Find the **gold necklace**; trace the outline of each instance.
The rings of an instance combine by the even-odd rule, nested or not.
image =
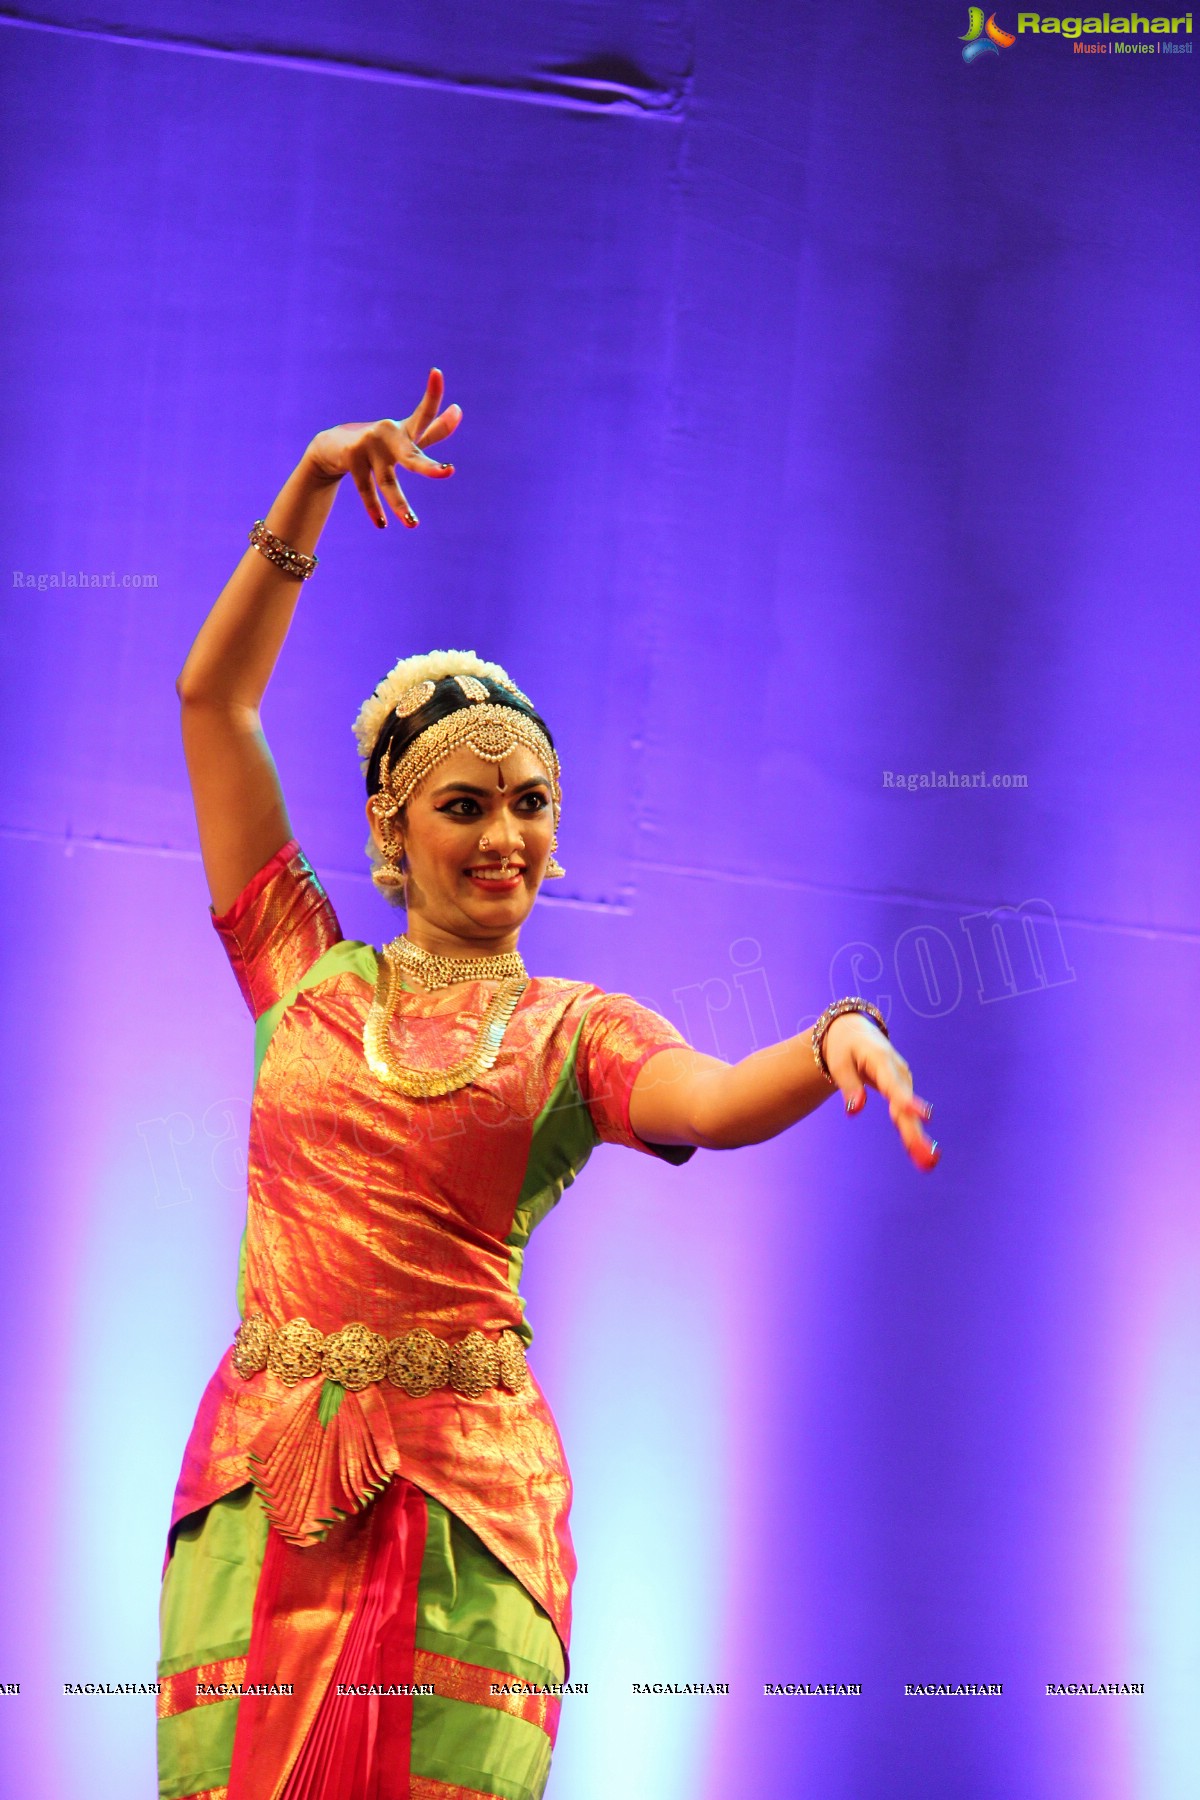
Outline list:
[[[466,1056],[447,1070],[412,1069],[398,1061],[387,1040],[402,986],[402,959],[394,942],[380,952],[374,995],[363,1030],[364,1055],[373,1073],[389,1088],[414,1098],[439,1097],[465,1086],[496,1063],[506,1028],[529,982],[525,974],[502,979],[486,1008],[474,1044]]]
[[[386,952],[392,954],[429,990],[468,980],[527,978],[527,969],[518,951],[473,957],[450,957],[424,950],[403,934],[386,947]]]

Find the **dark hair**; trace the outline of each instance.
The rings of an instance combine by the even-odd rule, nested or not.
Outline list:
[[[478,704],[468,698],[453,675],[437,680],[434,693],[417,709],[405,717],[398,717],[393,709],[389,712],[373,747],[366,771],[367,796],[373,795],[380,790],[380,769],[384,754],[390,748],[390,766],[394,769],[405,751],[424,730],[454,712]],[[533,720],[544,734],[553,749],[554,740],[545,722],[534,708],[488,676],[475,677],[488,691],[488,702],[509,707]]]

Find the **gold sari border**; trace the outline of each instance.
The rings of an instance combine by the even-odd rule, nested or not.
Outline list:
[[[458,1660],[442,1654],[418,1648],[415,1655],[414,1682],[433,1683],[437,1696],[493,1708],[519,1718],[541,1729],[553,1742],[556,1735],[562,1701],[558,1695],[517,1691],[528,1685],[511,1674]]]
[[[171,1717],[199,1706],[211,1704],[238,1696],[217,1692],[197,1693],[199,1685],[210,1688],[225,1684],[244,1684],[247,1656],[241,1655],[197,1666],[160,1679],[156,1716],[161,1719]],[[186,1800],[208,1800],[209,1794],[223,1795],[227,1790],[205,1790],[204,1795],[190,1796]]]

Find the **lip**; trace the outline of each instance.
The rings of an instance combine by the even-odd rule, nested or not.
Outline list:
[[[477,889],[502,894],[511,894],[523,885],[524,870],[519,868],[512,877],[503,879],[493,876],[485,876],[480,871],[485,868],[496,865],[481,865],[476,869],[469,868],[463,872]]]

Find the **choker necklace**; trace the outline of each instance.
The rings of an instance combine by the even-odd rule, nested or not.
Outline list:
[[[407,973],[415,977],[429,991],[462,981],[528,979],[528,971],[518,951],[473,957],[448,957],[424,950],[403,934],[385,947],[384,955],[391,958]]]
[[[400,1062],[389,1044],[390,1028],[397,1008],[406,958],[397,950],[399,941],[385,946],[379,956],[375,989],[363,1031],[363,1049],[368,1066],[386,1087],[417,1099],[443,1096],[463,1087],[496,1064],[506,1028],[529,983],[524,974],[501,979],[484,1012],[475,1040],[468,1054],[446,1070],[412,1068]],[[500,958],[479,959],[480,964],[504,960]]]

